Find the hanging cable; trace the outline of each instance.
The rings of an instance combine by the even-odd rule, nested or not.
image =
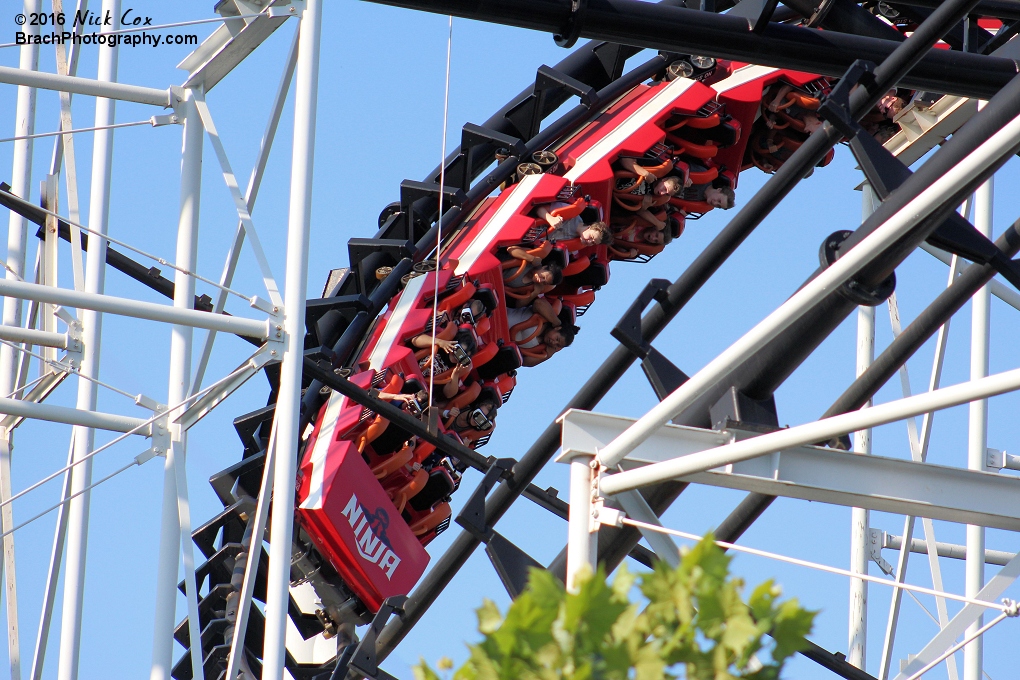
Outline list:
[[[882,578],[852,572],[848,570],[799,559],[717,540],[716,545],[725,549],[740,552],[835,574],[864,580],[901,589],[972,604],[1002,611],[1009,611],[1012,605],[1000,604],[904,583],[899,583]],[[623,517],[622,523],[639,529],[663,533],[699,542],[703,537],[697,535]]]
[[[169,417],[173,412],[191,402],[207,394],[212,390],[230,380],[246,368],[247,362],[229,374],[201,391],[190,396],[163,412],[156,413],[127,432],[121,434],[110,441],[24,489],[5,501],[0,502],[0,508],[7,506],[28,493],[76,466],[118,443],[137,433],[165,415]],[[19,528],[61,506],[66,500],[57,504],[15,528]],[[138,461],[134,461],[114,474],[118,474]],[[100,483],[106,479],[96,483]]]
[[[990,622],[979,629],[972,634],[967,636],[963,640],[946,651],[908,679],[909,680],[916,680],[933,668],[952,655],[999,623],[1006,618],[1012,616],[1016,616],[1016,608],[1014,604],[1012,609],[1012,613],[1005,611]]]
[[[442,233],[443,202],[445,181],[448,115],[452,44],[453,16],[449,15],[448,27],[445,79],[444,101],[442,122],[439,193],[438,198],[438,215],[436,223],[436,234],[435,271],[433,301],[433,310],[429,368],[428,411],[430,423],[434,405],[434,385],[438,315],[439,280]],[[411,224],[411,215],[405,217]],[[409,211],[414,211],[409,205]]]
[[[59,131],[43,133],[0,139],[0,143],[42,138],[87,132],[113,129],[145,125],[153,126],[153,121],[150,119],[148,120],[126,123],[115,124],[104,126],[80,128],[63,131]]]
[[[254,302],[253,298],[207,278],[178,266],[158,256],[149,253],[117,239],[92,229],[62,216],[57,213],[35,205],[9,192],[4,192],[4,198],[39,212],[56,218],[61,221],[78,228],[85,232],[146,257],[172,269],[180,272],[245,300],[250,303]]]
[[[16,389],[12,392],[4,397],[8,399],[15,398],[17,394],[36,385],[44,380],[48,377],[48,374],[45,374],[32,381]]]
[[[53,360],[32,351],[18,344],[6,340],[0,339],[0,344],[6,345],[19,352],[22,352],[62,372],[76,375],[81,378],[119,394],[124,396],[134,401],[137,396],[115,387],[95,378],[82,374],[79,368],[67,363]]]

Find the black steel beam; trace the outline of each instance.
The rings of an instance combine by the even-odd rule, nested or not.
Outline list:
[[[625,61],[639,52],[640,48],[597,40],[592,40],[572,52],[564,59],[553,66],[555,70],[599,90],[621,76]],[[529,86],[491,116],[481,127],[505,134],[519,136],[523,134],[524,130],[518,130],[508,118],[508,114],[529,99],[533,93],[533,87]],[[544,118],[551,114],[570,98],[569,92],[561,91],[545,97],[539,115]],[[484,160],[484,154],[477,153],[468,172],[473,180],[491,161],[491,153],[488,160]],[[444,160],[449,177],[453,165],[458,162],[460,151],[459,146]],[[439,182],[440,168],[436,166],[428,177],[428,181]],[[683,6],[683,0],[663,0],[659,4],[670,6]],[[522,137],[525,142],[530,140]]]
[[[103,239],[106,249],[106,264],[154,291],[170,299],[174,297],[174,282],[164,277],[156,267],[148,268],[129,257],[110,247],[109,242]],[[18,214],[45,229],[46,213],[10,192],[10,186],[0,181],[0,205]],[[207,297],[195,295],[193,309],[200,311],[213,312],[213,306]],[[65,221],[58,218],[58,237],[70,243],[70,225]],[[91,237],[87,232],[81,231],[81,246],[84,251],[88,251],[88,243]],[[248,336],[238,335],[236,336],[256,346],[261,346],[262,340]]]
[[[973,15],[977,16],[1007,19],[1020,19],[1020,3],[1015,0],[981,0],[973,9]],[[943,0],[897,0],[891,5],[910,5],[935,9],[941,4]]]
[[[655,5],[634,0],[589,0],[581,29],[583,37],[684,54],[692,53],[838,77],[858,58],[880,63],[896,49],[897,43],[893,41],[773,23],[760,33],[751,32],[747,19],[674,7]],[[989,99],[1017,73],[1017,64],[1012,60],[946,50],[932,50],[901,80],[902,87]],[[517,0],[513,2],[491,2],[484,0],[369,0],[384,4],[486,21],[553,33],[559,32],[566,24],[571,11],[571,0]]]
[[[842,136],[826,124],[810,137],[747,204],[667,290],[666,299],[653,306],[640,322],[643,340],[651,342],[766,217]],[[851,94],[851,116],[858,119],[874,106],[880,97],[920,60],[941,35],[941,31],[959,21],[973,5],[973,1],[948,3],[933,19],[922,26],[875,70],[875,85],[870,93],[867,88],[859,88]],[[467,560],[479,543],[471,534],[463,531],[411,594],[402,616],[388,624],[379,638],[379,653],[383,656],[393,649],[425,612]],[[554,454],[560,443],[560,426],[555,421],[546,428],[513,469],[513,477],[494,491],[486,505],[486,515],[494,525]],[[630,351],[621,346],[616,348],[564,408],[593,409],[629,368],[636,358]],[[650,491],[648,500],[653,507],[666,507],[683,490],[684,484],[665,484]],[[621,532],[621,541],[628,549],[612,547],[610,552],[621,557],[638,541],[637,531]]]
[[[854,35],[865,36],[898,42],[902,42],[905,38],[898,30],[851,0],[829,0],[826,10],[818,10],[820,4],[814,0],[784,0],[784,4],[796,11],[806,18],[811,18],[817,10],[824,12],[817,24],[826,29]]]

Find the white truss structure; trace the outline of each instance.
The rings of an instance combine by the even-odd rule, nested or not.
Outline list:
[[[79,677],[91,489],[125,470],[158,457],[164,471],[151,678],[169,679],[173,661],[178,579],[182,561],[191,640],[200,639],[197,589],[186,468],[188,430],[272,360],[281,360],[280,409],[276,424],[282,436],[275,472],[278,488],[292,490],[295,471],[312,183],[321,31],[321,0],[278,0],[269,3],[228,0],[217,5],[218,18],[183,24],[215,22],[220,26],[178,66],[187,73],[184,82],[157,89],[118,82],[118,63],[125,47],[99,46],[98,78],[76,76],[81,46],[56,45],[57,74],[39,70],[39,45],[21,47],[19,68],[0,67],[0,83],[18,86],[15,143],[12,194],[26,197],[32,194],[34,140],[53,136],[54,156],[43,190],[44,238],[34,270],[27,261],[29,221],[11,213],[5,278],[0,285],[5,296],[0,341],[0,411],[7,416],[0,424],[0,494],[10,678],[53,676],[65,679]],[[151,106],[151,126],[177,125],[182,134],[180,197],[176,253],[172,260],[148,256],[174,272],[172,305],[105,294],[106,245],[145,252],[108,236],[114,129],[114,112],[118,101]],[[288,19],[294,34],[289,59],[278,65],[277,92],[250,179],[243,191],[222,143],[206,95]],[[104,324],[116,316],[157,322],[147,333],[169,334],[168,395],[155,397],[116,390],[152,414],[147,419],[97,411],[98,376]],[[24,631],[19,622],[14,532],[46,512],[16,526],[11,503],[47,481],[63,476],[63,500],[51,509],[58,517],[40,624],[31,658],[21,659]],[[271,268],[251,214],[293,80],[294,134],[292,142],[290,203],[285,242],[267,244],[287,256],[281,287]],[[199,276],[199,213],[203,183],[203,148],[207,138],[236,209],[236,232],[218,281]],[[280,493],[273,507],[272,528],[284,540],[274,541],[267,607],[264,677],[282,677],[290,581],[289,567],[293,493]],[[74,425],[68,465],[13,497],[11,467],[13,432],[28,419]],[[206,381],[217,333],[247,337],[257,348],[235,370]],[[85,0],[72,7],[27,0],[23,12],[91,12],[114,18],[96,31],[113,35],[135,32],[117,21],[130,9],[119,0],[105,0],[90,11]],[[94,481],[91,467],[96,456],[132,434],[148,440],[146,450],[112,475]],[[76,133],[94,131],[88,223],[82,223],[74,151]],[[40,90],[60,93],[61,109],[59,134],[36,133],[35,109]],[[58,286],[58,227],[62,221],[71,231],[73,288]],[[96,97],[95,124],[73,128],[71,95]],[[75,375],[79,390],[74,408],[43,403],[66,377]],[[232,289],[239,262],[251,257],[263,284],[245,292]],[[212,313],[194,310],[197,280],[218,289]],[[249,312],[230,316],[221,314],[230,295],[241,298]],[[94,445],[96,430],[125,433],[100,447]],[[59,620],[59,648],[48,651],[51,623]],[[192,656],[193,677],[203,678],[201,653]],[[33,357],[39,362],[40,377],[30,381],[29,363]],[[82,248],[82,233],[105,247]],[[195,343],[194,329],[208,330],[203,346]]]

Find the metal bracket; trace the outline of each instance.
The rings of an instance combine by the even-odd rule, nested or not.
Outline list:
[[[485,514],[485,500],[488,493],[496,483],[510,473],[517,460],[510,458],[494,459],[491,465],[457,517],[456,522],[466,530],[484,542],[488,542],[492,535],[492,529],[488,526]]]
[[[857,305],[874,307],[888,299],[895,290],[896,284],[896,276],[894,271],[875,288],[866,287],[853,278],[847,281],[839,287],[838,292]],[[849,238],[855,232],[848,230],[841,230],[831,234],[823,240],[819,252],[820,263],[823,268],[831,265],[840,257],[840,245]]]
[[[355,271],[355,277],[358,293],[363,294],[369,290],[369,280],[375,280],[374,271],[363,271],[364,260],[374,253],[381,253],[388,256],[389,261],[377,262],[373,266],[384,264],[394,266],[403,259],[412,257],[414,250],[414,242],[410,239],[392,239],[352,238],[347,242],[351,268]]]
[[[295,16],[302,19],[306,6],[305,0],[291,0],[290,5],[286,7],[282,6],[275,6],[268,8],[268,16],[272,17]]]
[[[458,172],[452,173],[454,177],[459,177],[458,181],[449,184],[455,186],[466,192],[470,186],[472,169],[474,165],[475,152],[478,147],[491,147],[492,145],[509,150],[511,154],[521,157],[527,152],[526,144],[519,138],[476,125],[468,123],[463,126],[460,148],[460,154],[448,170],[454,169],[456,165]]]
[[[160,417],[153,422],[151,426],[151,446],[150,450],[153,455],[165,457],[171,445],[171,441],[167,406],[162,404],[158,404],[152,409],[155,413],[159,413]],[[145,400],[152,401],[143,395],[139,395],[135,398],[137,404],[145,406]]]
[[[150,124],[154,127],[158,127],[173,124],[181,124],[181,118],[175,114],[169,114],[165,115],[158,115],[150,117]]]
[[[778,5],[779,0],[742,0],[728,12],[728,16],[738,16],[747,19],[752,32],[760,35],[767,27]]]
[[[648,351],[642,362],[641,366],[658,399],[662,400],[678,388],[689,379],[687,375],[653,347],[649,346]]]
[[[828,121],[848,139],[855,137],[861,130],[859,124],[850,116],[849,95],[851,90],[854,86],[860,84],[871,93],[875,85],[874,70],[876,65],[870,61],[858,59],[850,66],[830,93],[823,101],[818,110],[819,115]]]
[[[492,531],[489,539],[486,543],[486,553],[498,576],[511,598],[515,599],[527,586],[528,574],[531,569],[544,569],[544,567],[521,549],[497,532]]]
[[[598,106],[600,100],[596,88],[545,65],[541,65],[536,72],[535,93],[547,93],[556,88],[563,88],[570,94],[578,96],[582,105],[590,109]]]
[[[663,279],[652,279],[629,307],[611,332],[612,336],[638,358],[645,359],[651,350],[650,344],[641,337],[641,314],[653,298],[661,304],[665,302],[670,281]]]
[[[503,116],[520,132],[524,140],[530,140],[538,134],[547,98],[555,90],[563,88],[570,94],[578,96],[582,104],[590,109],[596,107],[600,101],[595,88],[543,64],[537,71],[532,94]]]
[[[185,89],[180,86],[173,85],[168,88],[168,94],[171,107],[179,120],[184,120],[186,113],[183,106],[185,99]]]
[[[1016,470],[1020,470],[1020,456],[1013,455],[1004,450],[1000,450],[992,448],[986,448],[986,467],[990,470],[1000,470],[1005,469]]]
[[[376,642],[379,634],[390,617],[392,613],[402,614],[404,605],[408,598],[402,595],[388,597],[382,604],[355,650],[347,666],[352,670],[374,680],[397,680],[392,676],[378,668],[376,654]],[[334,671],[334,676],[342,678],[347,676],[346,672],[338,676]]]
[[[82,353],[84,348],[83,339],[83,327],[81,321],[75,318],[70,311],[63,307],[58,306],[53,309],[53,314],[66,324],[67,328],[66,337],[67,337],[65,358],[72,366],[80,367],[83,357]]]
[[[592,53],[596,56],[603,67],[608,78],[608,83],[621,77],[626,60],[623,53],[623,47],[620,43],[605,42],[592,49]]]
[[[400,189],[400,203],[401,211],[404,215],[407,240],[416,241],[414,228],[422,220],[431,223],[433,215],[438,213],[440,189],[439,184],[431,182],[422,182],[406,179],[401,182]],[[463,190],[455,185],[447,183],[442,188],[443,199],[442,201],[444,209],[461,205],[465,202],[466,196]],[[429,214],[423,214],[414,210],[414,204],[423,199],[430,199],[432,204],[427,207]],[[442,217],[438,214],[437,219]]]
[[[592,532],[596,531],[603,525],[618,528],[623,527],[623,519],[627,517],[626,513],[622,510],[605,505],[604,499],[599,498],[593,503],[592,516]]]
[[[868,545],[869,557],[886,575],[894,575],[894,570],[892,565],[883,558],[881,553],[884,543],[884,531],[872,528],[869,528],[869,536]]]
[[[774,395],[762,400],[756,400],[749,397],[732,385],[727,391],[709,410],[712,428],[716,430],[723,430],[734,428],[764,433],[771,432],[779,429],[778,418]]]
[[[571,48],[576,42],[580,34],[584,17],[587,7],[587,0],[572,0],[571,5],[570,13],[564,26],[560,33],[554,35],[554,40],[557,46],[564,48]]]

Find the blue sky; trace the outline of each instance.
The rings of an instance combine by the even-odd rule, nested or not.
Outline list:
[[[346,240],[374,233],[378,211],[398,197],[401,179],[422,179],[440,160],[447,18],[347,0],[326,3],[324,14],[309,277],[309,294],[318,294],[330,269],[347,265]],[[689,375],[704,365],[786,299],[817,266],[817,248],[828,233],[860,224],[862,178],[847,148],[840,148],[833,163],[800,184],[654,343]],[[116,477],[93,492],[81,677],[143,677],[149,666],[162,469],[155,461]],[[650,277],[675,279],[727,221],[728,214],[717,210],[696,223],[649,265],[616,264],[572,347],[540,367],[525,371],[485,454],[517,458],[615,345],[608,331]],[[566,55],[548,35],[455,19],[452,56],[448,149],[458,144],[461,124],[481,122],[530,83],[539,64],[553,65]],[[116,132],[111,235],[171,260],[174,252],[179,191],[180,128],[143,126]],[[288,22],[207,96],[235,172],[243,183],[248,177],[295,25]],[[419,657],[465,659],[465,642],[476,638],[473,610],[486,596],[505,606],[509,601],[483,552],[478,551],[385,665],[402,679]],[[782,499],[743,537],[746,544],[845,568],[849,558],[850,509]],[[100,377],[119,388],[165,401],[170,330],[150,323],[106,317]],[[265,404],[267,385],[260,375],[191,431],[187,470],[195,524],[215,514],[220,507],[206,479],[239,459],[241,450],[230,420]],[[776,395],[781,424],[797,424],[816,419],[854,377],[855,320],[852,316],[796,371]],[[740,555],[733,566],[751,585],[773,577],[808,607],[821,610],[813,640],[833,651],[846,651],[847,579]],[[275,273],[282,283],[292,127],[288,105],[253,217]],[[55,514],[16,533],[22,658],[31,658]],[[217,278],[236,225],[234,209],[207,143],[203,176],[199,272]],[[64,464],[70,427],[30,423],[17,431],[13,479],[15,492]],[[522,499],[497,528],[544,564],[566,543],[566,524]],[[701,533],[715,526],[742,497],[739,492],[699,487],[687,490],[663,519],[668,526]],[[944,287],[948,268],[920,251],[899,268],[897,293],[905,325]],[[185,79],[175,67],[188,48],[122,48],[120,80],[162,89]],[[966,464],[966,408],[956,408],[936,416],[929,459],[938,464]],[[656,401],[640,370],[634,369],[613,390],[597,410],[638,417]],[[993,301],[992,372],[1017,367],[1013,351],[1020,312]],[[937,628],[914,602],[905,597],[896,658],[917,652]],[[968,378],[969,305],[953,321],[943,385]],[[992,400],[989,446],[1010,450],[1018,434],[1015,395]],[[160,24],[212,16],[212,4],[138,1],[131,6]],[[986,670],[993,680],[1009,679],[1014,655],[1004,651],[1016,622],[1007,620],[986,637]],[[890,589],[872,585],[867,670],[876,673]],[[223,376],[249,356],[250,347],[234,338],[219,339],[209,379]],[[999,174],[995,234],[1017,217],[1009,201],[1018,176],[1015,159]],[[876,431],[875,454],[909,458],[905,426],[901,423]],[[60,486],[55,482],[15,503],[15,521],[23,521],[55,502]],[[96,479],[122,466],[145,447],[130,441],[97,456]],[[116,271],[108,274],[108,293],[158,302],[164,301]],[[0,138],[14,135],[15,87],[0,84]],[[57,129],[56,93],[39,92],[37,132]],[[926,389],[933,351],[929,342],[910,364],[913,391]],[[76,140],[80,192],[88,194],[92,139],[83,133]],[[33,200],[49,163],[53,140],[39,140],[34,147]],[[248,293],[263,293],[253,260],[246,253],[234,287]],[[19,2],[0,0],[0,43],[12,42]],[[143,413],[121,396],[100,390],[100,410],[139,416]],[[117,122],[140,121],[160,112],[139,104],[117,105]],[[942,560],[946,589],[963,592],[963,563]],[[739,180],[738,205],[764,183],[766,175],[750,170]],[[74,127],[93,125],[93,99],[74,98]],[[566,469],[553,463],[536,483],[566,490]],[[799,658],[789,666],[789,678],[833,677]],[[1020,545],[1006,532],[989,531],[988,548],[1015,551]],[[899,535],[903,518],[874,512],[871,525]],[[938,540],[963,543],[964,527],[936,522]],[[892,338],[885,306],[877,308],[879,351]],[[0,143],[0,180],[10,179],[12,143]],[[924,556],[912,560],[911,581],[930,586]],[[85,48],[78,74],[95,77],[96,50]],[[75,391],[69,380],[52,398],[53,403],[73,405]],[[438,556],[459,530],[453,528],[428,547]],[[69,249],[61,250],[61,285],[70,286]],[[17,48],[0,48],[0,65],[17,66]],[[900,397],[898,380],[878,394],[879,403]],[[52,48],[42,49],[41,69],[55,71]],[[54,633],[45,678],[56,675]],[[173,30],[208,36],[212,25]],[[0,668],[7,664],[7,647],[0,642]],[[244,305],[233,301],[227,310],[244,315]],[[478,476],[469,472],[463,488],[473,488]],[[919,599],[934,612],[932,597]],[[930,677],[947,677],[943,666]]]

